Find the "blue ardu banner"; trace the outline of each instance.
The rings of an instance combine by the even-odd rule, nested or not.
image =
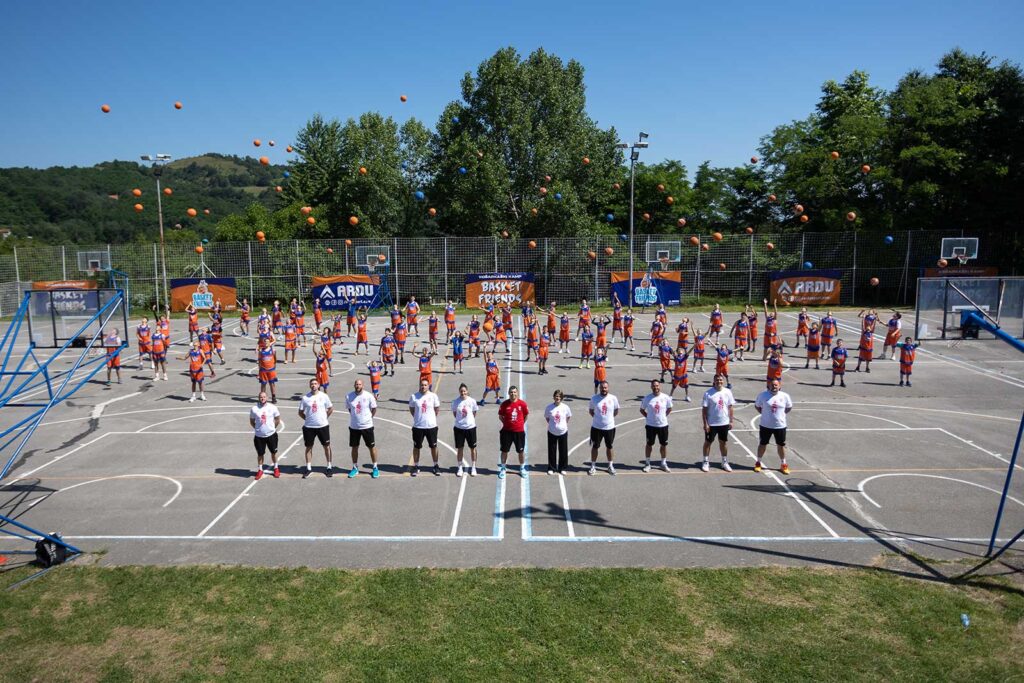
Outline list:
[[[680,305],[681,300],[681,271],[656,271],[652,272],[634,271],[632,280],[633,292],[633,301],[628,304],[630,283],[627,272],[610,272],[610,289],[612,294],[616,294],[625,305],[635,307],[655,306],[661,304],[668,306]]]
[[[379,277],[367,275],[342,275],[338,276],[315,276],[312,281],[311,291],[313,300],[320,298],[321,308],[328,310],[339,310],[347,308],[350,297],[354,297],[358,307],[375,308],[380,305],[380,292]]]

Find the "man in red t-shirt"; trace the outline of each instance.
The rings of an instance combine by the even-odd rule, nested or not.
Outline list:
[[[498,475],[499,479],[505,478],[506,463],[510,447],[514,444],[518,455],[520,467],[520,475],[525,477],[527,473],[527,468],[524,461],[524,452],[526,439],[525,425],[529,412],[527,404],[519,398],[518,387],[510,386],[508,394],[508,398],[500,404],[498,416],[502,426],[500,432],[500,461]]]

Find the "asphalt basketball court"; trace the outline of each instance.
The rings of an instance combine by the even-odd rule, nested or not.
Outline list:
[[[592,370],[578,369],[578,359],[551,353],[547,376],[538,376],[517,340],[510,354],[498,353],[504,390],[514,383],[530,406],[527,456],[534,469],[524,479],[511,467],[507,479],[497,479],[498,407],[490,402],[479,412],[480,476],[456,478],[449,406],[462,380],[479,400],[485,378],[481,359],[466,360],[464,375],[451,374],[451,361],[434,358],[435,382],[442,404],[439,450],[443,475],[409,477],[411,421],[406,403],[419,378],[414,358],[384,379],[376,426],[382,477],[372,481],[364,448],[358,478],[345,478],[350,463],[344,397],[357,376],[366,380],[366,356],[352,356],[352,339],[336,349],[331,387],[335,475],[326,477],[321,446],[314,447],[314,475],[304,480],[298,401],[314,371],[311,350],[299,349],[297,365],[279,365],[278,405],[286,425],[280,435],[283,478],[254,480],[255,459],[247,416],[258,390],[252,340],[226,335],[226,362],[206,385],[207,402],[190,403],[185,361],[170,361],[170,382],[152,382],[150,370],[138,371],[134,351],[125,354],[122,386],[91,382],[63,406],[51,411],[0,491],[3,512],[35,528],[59,532],[85,551],[106,551],[102,563],[229,563],[326,566],[669,566],[804,563],[870,564],[881,552],[913,553],[944,558],[984,555],[1017,428],[1024,364],[1002,342],[928,343],[919,351],[912,388],[899,388],[897,361],[874,361],[871,373],[848,373],[846,389],[828,387],[830,370],[803,370],[804,351],[788,348],[783,387],[797,403],[789,418],[789,476],[779,474],[772,444],[760,474],[751,470],[758,432],[753,400],[764,385],[765,365],[758,360],[730,363],[738,410],[729,449],[733,473],[721,471],[715,445],[710,473],[700,472],[702,433],[698,404],[714,373],[711,353],[704,374],[691,372],[691,404],[677,392],[669,446],[670,473],[641,471],[645,428],[637,407],[659,367],[645,347],[652,313],[640,315],[636,353],[614,347],[607,366],[610,385],[622,404],[616,439],[617,477],[606,473],[602,448],[597,476],[586,475]],[[558,387],[574,412],[569,431],[572,471],[563,477],[546,475],[545,405]],[[1024,526],[1024,483],[1018,470],[999,536],[1007,539]],[[856,347],[858,323],[855,310],[839,310],[840,336]],[[779,329],[791,346],[796,316],[783,309]],[[370,340],[379,339],[388,320],[378,315],[370,320]],[[686,314],[705,328],[708,307]],[[177,334],[173,354],[184,354],[186,339]],[[684,313],[670,312],[670,329]],[[431,462],[424,447],[420,466]],[[727,326],[739,314],[726,311]]]

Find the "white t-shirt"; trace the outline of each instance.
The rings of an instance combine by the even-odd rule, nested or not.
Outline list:
[[[479,408],[477,402],[470,395],[463,399],[461,396],[452,401],[452,412],[455,418],[454,428],[468,430],[476,427],[476,422],[475,415]]]
[[[673,399],[667,394],[661,393],[656,396],[652,393],[645,396],[640,407],[646,411],[646,425],[653,427],[664,427],[668,425],[668,414],[673,406]]]
[[[619,410],[620,406],[619,402],[616,396],[610,393],[602,397],[601,394],[595,394],[590,401],[590,409],[593,413],[592,427],[597,429],[608,430],[615,428],[615,411]]]
[[[368,429],[373,427],[373,410],[377,408],[377,402],[372,393],[364,390],[358,394],[354,391],[348,393],[346,397],[346,407],[350,416],[350,428],[358,430]]]
[[[766,428],[779,429],[787,427],[786,409],[791,409],[793,405],[791,398],[787,393],[780,391],[773,396],[769,390],[760,393],[755,400],[755,407],[761,408],[761,416],[760,425]]]
[[[315,428],[323,427],[328,425],[328,417],[327,410],[334,407],[329,397],[324,393],[319,391],[315,394],[309,393],[305,394],[301,401],[300,409],[305,415],[304,427]]]
[[[557,436],[566,434],[568,430],[568,422],[572,415],[571,409],[564,401],[557,405],[552,403],[545,408],[544,417],[547,423],[549,433]]]
[[[709,426],[724,426],[730,424],[729,407],[735,405],[736,402],[730,389],[724,388],[717,390],[713,387],[705,392],[702,399],[702,407],[707,409],[707,422]]]
[[[437,427],[437,418],[435,410],[440,407],[440,402],[438,397],[433,391],[428,391],[422,394],[418,392],[411,395],[409,402],[409,406],[414,410],[413,415],[414,419],[413,428],[428,429]]]
[[[261,407],[258,405],[252,407],[250,411],[250,419],[255,420],[255,430],[254,435],[258,437],[265,438],[275,433],[276,429],[275,423],[275,419],[280,417],[280,413],[276,405],[268,402]]]

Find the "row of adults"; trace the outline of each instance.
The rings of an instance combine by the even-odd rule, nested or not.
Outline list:
[[[723,376],[718,374],[701,400],[701,417],[704,434],[702,471],[709,472],[712,443],[718,439],[722,470],[732,472],[728,459],[728,442],[734,422],[735,399]],[[360,378],[345,398],[345,408],[349,415],[350,478],[358,477],[360,443],[369,451],[372,479],[380,477],[379,456],[374,430],[378,404],[372,392],[366,391]],[[304,480],[312,474],[313,449],[318,440],[327,462],[325,473],[330,478],[334,473],[329,420],[335,407],[315,378],[309,382],[310,391],[301,398],[297,416],[303,420],[302,435],[305,448]],[[438,435],[441,401],[425,379],[407,403],[412,420],[412,458],[407,466],[410,476],[417,476],[424,441],[431,454],[433,475],[440,476]],[[783,474],[790,474],[785,452],[787,416],[794,405],[777,380],[755,398],[754,407],[760,416],[759,441],[754,471],[761,472],[763,454],[774,439]],[[604,380],[588,404],[590,457],[588,475],[596,475],[599,450],[604,445],[608,474],[616,475],[614,445],[621,404]],[[496,414],[500,423],[498,478],[505,478],[510,453],[517,453],[519,476],[528,476],[526,456],[528,405],[519,395],[518,387],[512,386]],[[453,434],[457,458],[456,476],[477,476],[478,452],[477,417],[480,407],[463,382],[449,408],[454,418]],[[668,460],[669,416],[673,410],[673,397],[662,392],[659,380],[650,381],[651,391],[641,401],[639,412],[644,419],[646,442],[643,472],[650,472],[654,445],[659,445],[661,470],[671,472]],[[249,411],[257,458],[256,480],[268,472],[279,479],[278,433],[282,426],[280,410],[260,391],[257,404]],[[573,414],[560,389],[555,391],[543,414],[547,427],[547,474],[564,474],[568,469],[568,433]],[[269,450],[271,463],[266,466],[265,457]]]

